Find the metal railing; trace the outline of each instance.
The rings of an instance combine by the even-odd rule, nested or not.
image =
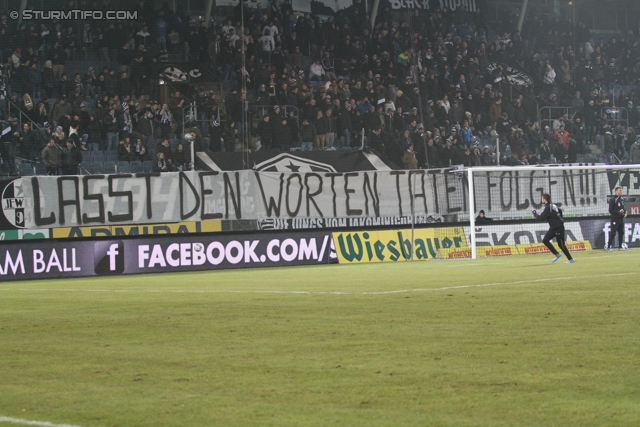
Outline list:
[[[539,110],[540,124],[542,130],[546,126],[553,127],[553,122],[566,114],[571,122],[576,114],[576,110],[572,107],[568,106],[547,106],[543,107]]]
[[[29,122],[32,129],[37,129],[43,131],[47,130],[41,126],[36,122],[25,112],[17,105],[9,99],[6,99],[7,105],[11,111],[15,110],[19,111],[17,116],[20,129],[22,129],[23,121],[23,117],[25,118],[24,122]]]
[[[629,113],[627,108],[621,107],[601,107],[600,110],[600,117],[602,118],[606,117],[605,122],[607,125],[611,125],[613,127],[619,123],[627,128],[629,121]]]
[[[552,107],[548,106],[540,108],[540,114],[542,118],[540,123],[542,129],[546,125],[552,128],[553,122],[566,114],[570,122],[572,123],[578,111],[574,107],[566,106],[558,106]],[[601,107],[598,109],[600,122],[613,127],[619,123],[624,126],[628,126],[629,120],[629,113],[626,107]]]
[[[516,86],[510,84],[509,96],[510,94],[510,101],[514,101],[514,91],[517,99],[517,95],[521,95],[529,102],[535,104],[536,121],[540,123],[541,119],[541,114],[538,100],[533,96],[521,90]]]
[[[159,86],[162,86],[161,90],[165,90],[163,95],[165,99],[164,102],[168,103],[170,95],[169,96],[168,89],[172,90],[171,91],[171,93],[180,92],[181,96],[188,102],[191,102],[191,99],[184,94],[183,91],[177,88],[166,79],[160,79]]]
[[[251,112],[259,115],[261,119],[265,115],[270,114],[274,109],[275,105],[255,105],[250,107]],[[282,112],[283,118],[288,118],[290,112],[294,112],[293,116],[299,124],[299,110],[296,106],[290,105],[278,105]]]

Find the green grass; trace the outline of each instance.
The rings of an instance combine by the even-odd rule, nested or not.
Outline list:
[[[575,265],[551,264],[549,255],[469,260],[322,267],[282,268],[50,281],[0,283],[0,416],[85,426],[633,426],[640,421],[640,264],[637,251],[610,254],[599,252],[577,254]]]

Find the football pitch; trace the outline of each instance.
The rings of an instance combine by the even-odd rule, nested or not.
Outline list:
[[[84,279],[0,283],[0,425],[95,426],[640,426],[640,252],[608,252],[575,253],[575,264],[551,263],[551,254],[470,260],[236,270]]]

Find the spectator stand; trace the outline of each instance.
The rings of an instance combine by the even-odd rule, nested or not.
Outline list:
[[[210,150],[212,142],[209,134],[211,126],[224,126],[228,123],[223,111],[221,113],[221,108],[217,108],[213,115],[203,107],[198,106],[197,102],[194,101],[182,109],[182,132],[179,138],[169,140],[172,151],[176,150],[178,143],[183,142],[185,150],[189,150],[191,158],[195,158],[196,152],[196,144],[192,143],[191,139],[184,136],[195,130],[197,138],[201,138],[201,151]]]
[[[203,117],[195,89],[210,85],[222,95],[234,88],[246,88],[247,101],[252,110],[258,85],[269,80],[260,74],[266,64],[269,71],[277,70],[274,80],[278,86],[285,80],[298,80],[312,86],[314,98],[331,89],[324,74],[318,80],[308,81],[311,61],[328,53],[335,59],[348,61],[338,73],[338,61],[330,63],[338,81],[348,82],[357,104],[366,93],[372,101],[390,97],[395,104],[397,88],[408,95],[422,120],[429,120],[426,108],[437,109],[437,104],[446,94],[452,105],[455,97],[474,115],[487,116],[486,103],[496,97],[503,97],[503,111],[511,112],[508,106],[520,97],[527,116],[520,123],[539,122],[546,106],[569,106],[582,69],[589,60],[595,66],[596,56],[603,57],[603,76],[589,76],[589,84],[580,88],[584,101],[598,97],[625,108],[628,99],[639,106],[640,96],[635,91],[639,79],[628,70],[638,69],[638,49],[632,45],[638,35],[637,27],[638,1],[630,5],[628,13],[609,13],[616,7],[603,2],[578,3],[571,7],[530,1],[521,33],[516,30],[518,20],[514,2],[492,0],[482,4],[482,14],[464,8],[460,2],[444,2],[444,9],[435,15],[434,1],[431,9],[406,8],[394,11],[384,1],[377,21],[372,26],[352,8],[327,16],[317,10],[309,15],[290,14],[291,22],[285,19],[286,14],[275,7],[266,12],[278,30],[276,51],[280,47],[282,52],[263,59],[262,46],[256,42],[265,26],[261,19],[244,13],[242,24],[238,7],[227,9],[234,30],[247,30],[245,40],[223,29],[222,15],[202,25],[197,15],[187,16],[179,4],[177,10],[165,7],[165,21],[178,17],[184,24],[177,42],[160,52],[153,37],[140,37],[136,31],[158,18],[152,11],[142,19],[120,23],[96,23],[91,26],[94,40],[106,40],[109,45],[123,34],[126,43],[105,48],[96,43],[89,49],[83,48],[82,35],[85,22],[62,23],[63,29],[73,30],[65,39],[63,68],[71,83],[76,72],[82,80],[90,65],[98,74],[106,63],[117,72],[128,70],[130,89],[119,88],[108,97],[130,95],[168,102],[175,91],[180,91],[187,103],[195,102],[197,109],[194,121],[176,110],[171,136],[182,138],[191,124],[199,129],[204,142],[209,130],[206,119],[228,128],[227,112],[223,102],[219,102],[216,117]],[[503,63],[529,73],[534,81],[534,88],[514,87],[507,79],[497,83],[485,63]],[[573,82],[559,81],[544,86],[542,70],[547,61],[556,67],[567,58],[571,63]],[[450,130],[461,117],[449,113],[449,101],[445,113],[436,117],[437,124],[426,129],[441,136],[438,148],[451,134]],[[52,38],[41,37],[29,55],[36,63],[38,76],[46,60],[53,59]],[[638,114],[634,111],[608,112],[598,123],[598,133],[602,125],[636,126]],[[7,82],[12,92],[30,92],[35,104],[42,98],[43,84],[14,77]],[[478,79],[472,90],[470,82],[462,94],[474,93],[468,109],[465,97],[458,97],[455,90],[460,73],[469,78],[471,72]],[[609,43],[615,37],[632,50],[631,61],[611,71],[611,59],[623,60],[624,51]],[[484,123],[473,129],[474,142],[493,147],[494,141]],[[136,65],[130,58],[137,52],[144,52],[144,63],[149,65],[145,80],[133,76]],[[104,86],[95,85],[95,93],[82,94],[89,112],[93,112],[97,101],[107,92]],[[27,46],[19,46],[20,36],[7,39],[5,58],[20,47],[26,59]],[[436,84],[423,86],[414,94],[421,77],[435,76]],[[303,58],[298,61],[288,61],[297,44]],[[298,98],[299,116],[306,116],[305,98]],[[494,86],[479,103],[477,97],[486,84]],[[382,77],[369,89],[363,87],[379,73]],[[247,133],[253,133],[253,123],[240,139],[251,143]],[[55,102],[60,81],[57,76],[55,94],[46,98]],[[559,98],[551,104],[545,96],[552,93]],[[586,47],[595,48],[598,55],[586,54]],[[51,30],[49,22],[35,22],[36,27],[43,25]],[[105,149],[103,140],[91,150]],[[239,61],[246,40],[246,57]],[[361,127],[359,122],[353,126],[354,136]],[[333,100],[341,94],[331,87]],[[618,101],[624,91],[628,96],[623,102]],[[113,161],[103,151],[104,162]],[[594,96],[588,94],[595,86],[598,90]],[[292,31],[297,31],[298,39],[292,40]],[[405,82],[406,76],[414,79],[410,85]],[[535,153],[537,145],[525,148]],[[363,84],[354,91],[356,80]],[[427,107],[428,100],[434,100],[434,106]],[[579,21],[588,23],[583,31]],[[246,151],[243,143],[235,149]],[[554,110],[547,118],[556,119]],[[20,111],[20,124],[26,120]],[[291,103],[279,98],[278,104]],[[404,130],[393,127],[393,134]],[[458,141],[459,152],[465,150]]]
[[[22,125],[25,123],[29,123],[32,129],[47,132],[48,130],[34,121],[28,113],[22,109],[17,105],[10,99],[5,99],[7,106],[8,111],[12,114],[14,114],[18,121],[19,128],[22,129]],[[37,104],[37,100],[33,100],[34,104]]]
[[[567,116],[572,122],[577,113],[576,109],[571,107],[565,106],[545,106],[540,109],[540,118],[541,116],[540,125],[543,130],[547,125],[550,129],[554,130],[554,121],[556,121],[560,118]]]
[[[530,93],[527,92],[525,88],[513,85],[509,85],[508,98],[511,103],[515,102],[519,98],[523,100],[523,103],[529,117],[535,117],[537,122],[540,123],[542,118],[541,113],[541,109],[539,99]]]

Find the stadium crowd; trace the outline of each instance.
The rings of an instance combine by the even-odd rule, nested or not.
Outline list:
[[[489,24],[481,9],[471,12],[463,6],[454,10],[435,8],[398,14],[383,0],[375,25],[356,6],[329,16],[295,14],[289,0],[250,8],[246,2],[236,6],[230,16],[204,21],[189,18],[180,7],[174,12],[166,3],[158,11],[147,0],[132,5],[139,12],[137,20],[85,22],[25,22],[14,28],[3,14],[0,29],[1,94],[7,101],[2,113],[11,129],[2,135],[2,159],[12,167],[16,157],[24,161],[45,162],[49,173],[71,173],[83,160],[82,152],[101,151],[116,161],[146,161],[157,171],[190,169],[189,145],[194,143],[197,150],[234,151],[247,136],[260,139],[251,149],[288,151],[292,149],[309,150],[372,149],[400,168],[435,168],[461,164],[468,166],[503,164],[574,163],[582,159],[640,163],[640,91],[640,42],[617,36],[604,41],[593,37],[585,25],[555,16],[528,14],[521,32],[517,31],[517,10],[499,24]],[[187,93],[175,91],[161,103],[158,70],[169,56],[200,65],[212,79],[220,80],[226,92],[221,104],[214,92],[195,87]],[[90,60],[106,63],[101,70],[88,66],[85,73],[65,74],[66,63]],[[199,107],[198,119],[189,122],[187,138],[181,134],[184,107],[194,100]],[[113,1],[93,1],[87,8],[114,9]],[[546,108],[539,122],[540,107],[570,107],[568,110]],[[19,129],[18,115],[28,118]]]

